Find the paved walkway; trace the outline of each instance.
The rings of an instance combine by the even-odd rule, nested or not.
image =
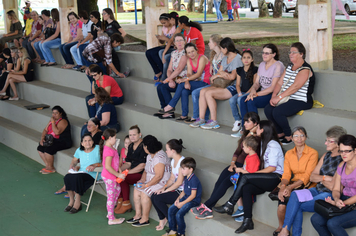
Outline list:
[[[63,198],[63,195],[54,195],[53,193],[63,185],[63,176],[57,173],[48,175],[43,175],[38,172],[43,166],[27,157],[0,143],[0,163],[2,175],[0,182],[0,235],[3,236],[58,236],[68,235],[77,236],[86,235],[90,236],[103,235],[107,236],[114,235],[120,235],[124,236],[133,235],[151,236],[162,235],[162,231],[158,232],[154,229],[158,223],[152,220],[150,226],[139,228],[135,228],[125,222],[121,225],[108,226],[106,215],[106,198],[99,194],[95,193],[89,210],[86,214],[85,210],[73,215],[62,211],[68,203],[68,200]],[[128,219],[135,214],[132,212],[120,216]],[[87,200],[89,195],[89,191],[84,195],[83,199]]]
[[[298,36],[298,19],[290,18],[284,18],[276,19],[272,18],[264,19],[257,19],[241,18],[241,21],[237,22],[221,22],[217,23],[203,24],[203,29],[202,33],[205,41],[209,40],[210,35],[218,33],[225,37],[230,37],[234,39],[248,39],[272,37],[277,37]],[[123,25],[123,27],[127,33],[143,41],[146,41],[146,25]],[[335,25],[335,34],[356,33],[356,22],[343,22],[337,21]]]

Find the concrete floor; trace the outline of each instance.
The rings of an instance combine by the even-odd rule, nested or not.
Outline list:
[[[63,195],[54,195],[54,192],[63,185],[63,176],[59,174],[42,175],[38,172],[44,166],[0,143],[0,163],[2,172],[2,176],[0,180],[0,235],[5,236],[20,236],[24,235],[28,236],[43,235],[49,236],[64,235],[103,235],[107,236],[112,235],[120,235],[124,236],[133,235],[137,236],[142,235],[148,236],[153,235],[163,235],[163,231],[158,232],[154,229],[158,222],[151,220],[151,225],[141,228],[135,228],[125,222],[123,224],[110,226],[107,224],[106,211],[106,197],[95,193],[88,213],[84,210],[72,215],[63,211],[69,201],[63,198]],[[132,217],[134,212],[119,216],[128,219]],[[84,201],[88,199],[89,191],[83,197]]]

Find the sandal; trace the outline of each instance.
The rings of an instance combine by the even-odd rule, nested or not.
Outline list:
[[[188,124],[193,123],[197,120],[192,118],[191,119],[187,118],[187,119],[183,121]]]
[[[49,174],[57,172],[54,170],[49,170],[45,169],[42,171],[42,174]]]
[[[188,117],[184,117],[180,116],[181,117],[176,118],[176,121],[184,121],[188,119],[189,121],[189,118]]]
[[[157,116],[161,119],[168,119],[175,118],[175,114],[173,113],[171,113],[167,116],[163,116],[165,115],[167,114],[165,114],[161,116]]]
[[[11,97],[7,96],[3,96],[2,98],[1,96],[1,100],[7,100]]]
[[[173,108],[167,111],[162,110],[164,111],[162,112],[166,114],[167,113],[171,113],[175,111],[175,108]]]

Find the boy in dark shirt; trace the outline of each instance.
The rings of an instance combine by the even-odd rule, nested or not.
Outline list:
[[[193,173],[196,167],[196,163],[194,159],[190,157],[186,157],[181,163],[182,173],[185,177],[184,182],[184,189],[179,196],[173,205],[169,208],[168,212],[169,230],[165,235],[176,235],[181,236],[185,235],[186,225],[184,221],[184,215],[193,207],[198,206],[201,200],[202,191],[202,187],[200,182],[194,173]]]

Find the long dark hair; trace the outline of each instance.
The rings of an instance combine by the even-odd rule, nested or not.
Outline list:
[[[62,114],[62,118],[64,119],[68,119],[67,116],[67,115],[63,108],[58,105],[54,106],[52,109],[52,111],[55,110],[59,111],[58,112]]]
[[[279,59],[279,51],[276,45],[271,43],[267,44],[266,43],[263,47],[263,48],[267,48],[271,49],[273,55],[273,53],[277,53],[276,54],[274,57],[274,58],[277,62]]]
[[[52,21],[53,19],[54,24],[55,24],[60,21],[59,14],[59,12],[57,8],[53,8],[51,11]]]
[[[186,16],[181,16],[180,18],[179,16],[179,21],[181,24],[185,24],[187,26],[196,28],[200,31],[202,31],[203,30],[201,25],[199,23],[188,20],[190,19]]]
[[[254,70],[255,66],[254,61],[252,61],[246,74],[246,80],[247,78],[252,85],[254,81],[253,82],[254,74]],[[246,53],[250,54],[253,60],[253,55],[252,51],[248,49],[248,50],[243,51],[242,56]]]
[[[235,45],[232,39],[228,37],[224,38],[223,38],[220,43],[220,47],[222,48],[226,48],[228,52],[231,52],[236,53],[241,55],[241,54],[238,49],[236,49]]]
[[[169,18],[172,18],[170,19],[174,18],[175,20],[175,25],[177,28],[179,19],[179,14],[176,12],[174,11],[169,14]]]
[[[101,139],[99,143],[100,149],[100,155],[102,161],[103,158],[103,150],[105,142],[105,141],[109,139],[109,137],[113,137],[116,136],[116,130],[114,129],[107,129],[103,132],[103,136],[102,134]]]
[[[112,99],[111,99],[110,95],[104,88],[100,87],[99,87],[95,89],[96,98],[99,105],[101,105],[105,103],[113,103]]]
[[[247,112],[243,118],[245,122],[249,120],[254,123],[258,125],[259,125],[260,121],[260,119],[259,115],[255,112]],[[242,148],[241,144],[245,138],[246,138],[250,131],[244,129],[243,134],[240,139],[239,138],[237,151],[239,154],[242,150]],[[258,154],[259,156],[259,153]]]
[[[264,155],[267,148],[268,143],[273,140],[277,142],[278,143],[280,143],[279,140],[277,132],[272,121],[266,120],[262,120],[259,125],[261,130],[262,129],[263,129],[263,133],[261,135],[261,141],[262,145],[261,148],[262,152],[260,158],[260,169],[264,169]]]
[[[93,139],[90,133],[86,133],[82,136],[80,146],[80,150],[84,151],[85,149],[83,145],[82,147],[82,143],[84,139],[84,138],[88,136],[93,140]],[[96,147],[95,146],[95,143],[93,142],[92,148]]]
[[[113,12],[110,8],[106,8],[102,10],[104,11],[109,15],[110,19],[117,22],[114,16]],[[105,30],[106,28],[106,24],[108,24],[106,20],[103,19],[102,24],[102,29]]]

